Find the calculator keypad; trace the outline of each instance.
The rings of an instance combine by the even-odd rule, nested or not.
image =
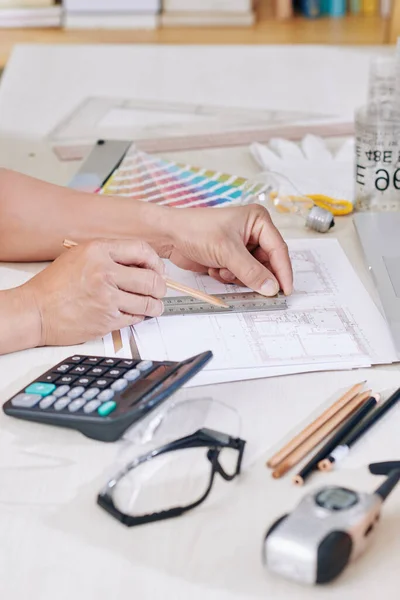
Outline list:
[[[167,372],[164,366],[160,372],[158,368],[161,363],[155,364],[151,361],[138,361],[131,359],[124,359],[84,356],[76,355],[61,363],[32,383],[12,400],[13,405],[26,408],[37,407],[42,411],[51,411],[71,413],[96,414],[101,417],[105,417],[113,413],[121,402],[126,406],[134,405],[142,396],[144,391],[154,387],[152,374],[157,378]]]
[[[205,352],[181,362],[141,360],[79,355],[71,356],[40,375],[34,381],[30,381],[3,405],[3,410],[7,415],[44,424],[69,428],[80,432],[89,438],[107,442],[114,442],[120,439],[126,430],[165,400],[194,375],[212,358],[212,352]]]

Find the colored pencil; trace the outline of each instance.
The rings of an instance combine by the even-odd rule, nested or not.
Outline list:
[[[355,385],[351,388],[332,405],[326,410],[314,421],[304,429],[273,456],[267,461],[267,466],[273,468],[277,467],[286,457],[302,444],[321,427],[326,423],[341,409],[349,402],[355,398],[361,391],[366,381],[364,381]]]
[[[348,435],[339,445],[334,448],[334,449],[321,465],[321,470],[332,470],[334,463],[337,463],[345,457],[349,452],[351,447],[377,423],[400,399],[400,387],[387,401],[382,404],[365,419],[352,431]]]
[[[344,406],[329,420],[321,427],[299,447],[295,450],[282,462],[278,466],[273,472],[272,475],[275,479],[280,478],[295,466],[313,450],[345,420],[362,404],[370,397],[371,389],[369,391],[358,395],[352,400]]]
[[[304,483],[304,482],[319,465],[344,438],[351,432],[372,409],[375,408],[380,398],[378,394],[370,398],[363,404],[354,413],[343,425],[311,459],[303,468],[296,477],[296,484]]]
[[[181,284],[170,279],[165,280],[167,288],[182,292],[183,293],[200,300],[210,304],[216,306],[223,308],[229,308],[229,306],[220,299],[189,287]],[[69,249],[78,245],[76,242],[66,239],[64,239],[63,246],[68,249]]]

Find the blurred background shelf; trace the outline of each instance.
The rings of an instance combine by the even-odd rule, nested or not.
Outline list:
[[[400,34],[400,0],[395,0],[392,4],[392,14],[390,18],[383,18],[379,15],[357,15],[347,14],[341,18],[323,17],[312,19],[296,14],[293,18],[278,20],[271,11],[272,0],[259,0],[256,23],[248,27],[219,27],[215,26],[201,27],[194,26],[186,27],[160,27],[152,29],[73,29],[58,27],[36,28],[0,29],[0,69],[5,65],[15,44],[28,43],[59,44],[191,44],[201,45],[210,44],[324,44],[347,45],[377,45],[394,43]],[[35,0],[24,0],[31,3]]]
[[[204,28],[174,28],[151,30],[63,30],[58,28],[40,29],[0,29],[0,67],[5,65],[14,44],[29,43],[64,44],[93,44],[97,43],[118,44],[143,43],[159,44],[296,44],[300,43],[317,44],[358,44],[369,45],[389,43],[390,23],[378,17],[354,17],[350,15],[339,19],[322,18],[317,21],[296,17],[287,21],[277,21],[271,18],[260,18],[256,24],[249,28],[208,28],[205,32]]]

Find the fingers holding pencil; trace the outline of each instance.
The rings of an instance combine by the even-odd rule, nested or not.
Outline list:
[[[179,291],[192,297],[207,303],[214,306],[226,309],[230,307],[221,299],[184,285],[167,278],[166,277],[165,282],[167,288],[177,291]],[[77,246],[77,243],[68,239],[64,239],[63,245],[65,248],[70,249]]]

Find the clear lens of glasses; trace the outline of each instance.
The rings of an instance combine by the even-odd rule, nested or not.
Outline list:
[[[229,405],[211,398],[207,397],[188,400],[176,400],[172,399],[164,403],[145,418],[128,430],[124,436],[125,447],[130,453],[135,452],[143,453],[143,449],[156,448],[164,444],[191,434],[204,427],[224,433],[233,437],[239,437],[241,430],[241,418],[237,411]]]
[[[131,469],[122,477],[113,490],[113,499],[117,508],[125,514],[138,516],[181,506],[187,506],[200,499],[208,489],[212,470],[211,462],[207,458],[208,448],[203,447],[174,451],[151,458]],[[124,443],[112,473],[114,477],[139,458],[164,445],[193,433],[202,428],[207,428],[227,434],[235,438],[240,436],[241,423],[238,413],[227,405],[209,398],[165,403],[159,410],[155,411],[126,434]],[[219,455],[219,462],[228,475],[233,475],[236,471],[238,451],[227,448],[222,448]],[[213,487],[213,495],[222,494],[227,487],[226,483],[217,475]]]
[[[116,486],[113,497],[116,507],[125,514],[137,516],[159,512],[177,507],[185,507],[201,499],[208,489],[213,466],[207,458],[208,448],[192,448],[170,452],[147,461],[129,472]],[[223,448],[220,454],[221,462],[231,475],[235,472],[238,456],[238,452],[229,448]],[[214,485],[221,487],[217,477]]]

